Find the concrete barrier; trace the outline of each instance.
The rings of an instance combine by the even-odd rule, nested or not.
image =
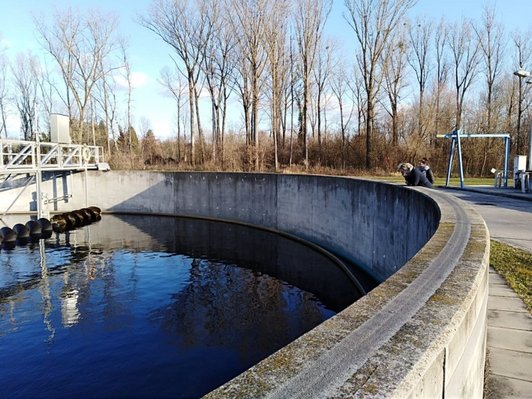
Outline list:
[[[482,397],[486,333],[486,315],[488,278],[489,236],[484,222],[476,212],[460,201],[436,190],[412,189],[370,181],[337,177],[225,173],[151,173],[114,171],[90,173],[87,181],[82,173],[63,179],[51,179],[43,184],[44,190],[74,194],[68,202],[54,205],[62,211],[86,206],[86,202],[100,206],[104,211],[166,214],[214,218],[258,225],[292,234],[315,243],[357,264],[382,283],[366,296],[340,313],[208,395],[212,397],[263,397],[276,398],[341,396],[346,397]],[[0,195],[16,195],[17,188]]]

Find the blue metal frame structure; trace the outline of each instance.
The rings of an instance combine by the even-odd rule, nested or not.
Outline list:
[[[503,176],[504,178],[504,188],[508,187],[508,161],[510,153],[510,135],[507,133],[485,134],[478,134],[462,133],[460,129],[446,134],[437,135],[438,138],[443,138],[452,139],[451,144],[445,187],[449,186],[449,183],[451,174],[455,148],[457,149],[460,180],[460,187],[464,188],[464,182],[463,165],[461,143],[461,138],[503,138],[505,145],[505,152]]]

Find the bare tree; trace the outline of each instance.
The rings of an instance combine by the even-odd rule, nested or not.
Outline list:
[[[275,170],[277,171],[279,167],[278,144],[280,136],[282,120],[282,106],[283,88],[285,83],[287,66],[288,62],[287,53],[288,13],[290,4],[288,0],[282,0],[268,4],[266,10],[266,17],[264,33],[264,45],[267,56],[270,75],[271,109],[271,134],[273,139],[274,149],[274,160]]]
[[[116,150],[117,146],[115,131],[115,122],[117,110],[116,85],[117,86],[115,78],[112,74],[106,74],[105,70],[112,70],[112,67],[105,64],[109,62],[109,60],[100,60],[99,68],[101,69],[102,77],[96,86],[95,92],[93,95],[94,100],[99,106],[104,117],[104,118],[107,152],[110,157],[111,151],[111,143],[113,143]],[[124,47],[124,57],[126,50]]]
[[[316,84],[316,102],[317,128],[318,144],[321,156],[322,148],[322,126],[323,102],[326,94],[325,90],[329,82],[332,68],[332,49],[334,45],[332,42],[325,43],[321,41],[318,48],[316,67],[314,69],[314,80]]]
[[[302,83],[303,94],[301,114],[301,132],[306,169],[309,167],[308,140],[307,127],[308,111],[310,99],[312,74],[314,70],[318,47],[322,37],[324,27],[332,6],[332,0],[298,0],[296,3],[297,10],[295,14],[295,31],[299,56],[300,72]]]
[[[75,116],[78,120],[77,127],[78,140],[83,140],[85,118],[95,86],[103,76],[112,72],[112,70],[101,70],[102,60],[111,56],[116,46],[114,35],[118,19],[110,15],[103,15],[96,11],[90,11],[86,13],[75,12],[71,8],[61,12],[56,12],[51,23],[47,25],[44,19],[34,18],[34,22],[42,45],[53,58],[60,69],[66,91],[64,99],[71,118]],[[77,115],[74,115],[73,108],[74,104]]]
[[[213,28],[213,33],[212,38],[205,47],[204,62],[202,66],[211,99],[212,131],[212,153],[213,161],[217,162],[218,152],[221,152],[221,159],[223,164],[224,152],[224,143],[225,129],[227,114],[227,105],[232,89],[230,82],[234,67],[234,56],[231,57],[236,45],[236,41],[233,33],[230,24],[226,23],[228,19],[227,8],[217,4],[215,4],[214,8],[210,11]]]
[[[502,25],[496,23],[495,18],[495,9],[491,8],[485,7],[483,16],[482,25],[478,27],[473,26],[475,32],[480,46],[480,53],[485,77],[486,91],[486,98],[485,103],[487,114],[482,129],[488,133],[493,133],[496,128],[497,124],[494,120],[494,95],[497,84],[500,78],[504,55],[504,50],[503,46],[504,36]],[[480,173],[482,176],[486,167],[489,149],[492,147],[492,139],[486,139],[483,144],[482,163]]]
[[[289,126],[288,119],[290,115],[290,120],[294,119],[289,111],[293,102],[292,93],[293,91],[292,84],[294,80],[293,77],[294,68],[293,61],[294,61],[292,41],[289,31],[288,30],[285,46],[285,54],[284,61],[282,65],[282,107],[280,113],[281,116],[282,130],[281,146],[284,148],[286,144],[286,134]],[[294,128],[290,125],[290,129]]]
[[[493,123],[493,98],[496,82],[500,78],[504,55],[503,41],[504,43],[504,34],[502,25],[496,23],[495,18],[495,9],[486,7],[484,10],[482,25],[474,28],[480,48],[481,59],[483,63],[487,91],[486,98],[487,117],[486,122],[486,128],[488,133],[492,133]]]
[[[514,69],[525,69],[529,68],[529,64],[531,59],[532,49],[531,33],[514,32],[513,36],[513,40],[515,48],[514,57]],[[523,153],[525,149],[526,135],[521,129],[522,115],[524,111],[528,108],[528,104],[526,101],[528,92],[531,85],[523,84],[523,78],[519,77],[518,82],[518,92],[516,136],[516,150],[517,154]]]
[[[438,23],[433,40],[435,55],[435,112],[435,131],[439,133],[440,125],[441,95],[448,79],[449,65],[447,61],[446,52],[448,36],[448,30],[445,22],[443,19]]]
[[[479,55],[479,51],[480,47],[478,41],[473,37],[471,23],[468,21],[463,20],[460,25],[456,24],[450,29],[448,45],[451,51],[453,63],[453,67],[455,86],[455,101],[456,105],[455,120],[455,129],[461,129],[464,103],[466,92],[470,87],[474,80],[476,70],[480,60]]]
[[[406,67],[407,59],[406,61],[407,45],[404,29],[399,29],[394,38],[390,41],[387,49],[385,52],[383,60],[384,86],[385,91],[388,98],[389,108],[384,106],[391,118],[392,126],[392,145],[397,146],[399,141],[398,124],[398,110],[401,91],[405,86]]]
[[[9,94],[7,82],[8,63],[4,55],[5,54],[0,53],[0,136],[2,132],[7,139],[7,101]]]
[[[237,66],[239,77],[236,81],[241,97],[245,115],[246,133],[248,143],[254,143],[255,149],[255,168],[259,170],[259,136],[258,131],[260,88],[263,83],[262,78],[266,63],[267,56],[264,48],[265,12],[267,0],[231,0],[230,5],[233,11],[230,20],[234,35],[237,37],[238,49],[240,60]]]
[[[408,10],[415,4],[415,0],[344,0],[347,11],[346,20],[355,33],[355,37],[359,47],[357,54],[357,64],[363,78],[366,101],[366,124],[365,128],[366,134],[366,168],[371,169],[373,165],[372,142],[375,108],[381,75],[380,67],[383,54],[397,27]]]
[[[122,41],[121,46],[122,66],[121,71],[123,76],[127,84],[127,99],[126,122],[126,130],[127,134],[126,139],[128,140],[129,152],[131,155],[133,152],[133,141],[131,136],[132,128],[132,93],[133,89],[132,74],[131,66],[129,60],[127,52],[127,48],[126,44]]]
[[[12,74],[14,78],[15,98],[16,104],[19,112],[21,123],[21,128],[24,140],[33,140],[35,137],[37,100],[38,92],[38,75],[39,67],[37,58],[30,53],[27,54],[19,53],[16,58],[16,62],[12,67]]]
[[[352,72],[352,76],[354,76],[354,79],[350,80],[348,78],[347,83],[350,90],[353,101],[356,108],[357,121],[356,133],[357,135],[361,134],[364,129],[363,128],[366,124],[366,116],[365,112],[367,108],[366,99],[364,92],[364,81],[362,77],[358,73],[358,69],[355,65]]]
[[[54,76],[47,64],[39,61],[39,70],[35,72],[38,77],[37,81],[38,89],[38,112],[41,116],[41,118],[44,122],[44,127],[39,126],[39,129],[48,133],[50,132],[50,114],[52,114],[57,106],[56,101],[57,84],[54,79]]]
[[[351,107],[349,112],[346,111],[346,100],[348,100],[348,95],[351,86],[349,83],[345,64],[339,60],[336,64],[333,70],[330,84],[331,90],[338,103],[339,117],[339,124],[342,142],[342,152],[341,156],[342,160],[342,166],[345,167],[346,161],[346,154],[345,154],[347,135],[347,129],[353,114],[353,107]]]
[[[195,138],[196,127],[200,143],[202,162],[204,157],[203,146],[203,135],[199,110],[199,100],[200,92],[199,83],[204,54],[204,49],[211,37],[212,31],[212,21],[209,17],[208,11],[212,4],[213,0],[199,0],[194,2],[186,1],[162,0],[155,0],[152,4],[147,15],[139,18],[141,24],[156,34],[174,49],[183,65],[183,72],[188,81],[189,95],[192,164],[195,164]]]
[[[418,87],[418,124],[417,129],[420,136],[424,135],[424,128],[425,92],[431,69],[430,58],[430,46],[432,35],[432,26],[431,22],[425,19],[418,18],[413,26],[409,31],[409,43],[408,62],[414,72]]]
[[[177,142],[176,155],[178,162],[181,161],[181,123],[182,111],[184,103],[184,97],[186,94],[186,84],[182,80],[182,76],[176,68],[173,72],[168,68],[166,68],[161,71],[159,82],[173,98],[175,100],[176,108],[177,130]],[[186,142],[186,134],[184,134],[184,139]]]
[[[290,88],[289,92],[290,104],[290,123],[289,156],[289,164],[291,167],[293,162],[294,118],[294,106],[298,103],[301,96],[301,89],[299,84],[298,84],[301,80],[299,78],[296,62],[296,52],[294,42],[295,40],[293,32],[290,36],[289,53],[289,79],[290,83],[289,86]]]

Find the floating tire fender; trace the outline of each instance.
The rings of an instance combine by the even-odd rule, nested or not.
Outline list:
[[[66,217],[66,218],[70,220],[72,224],[72,228],[81,227],[83,223],[83,218],[75,213],[75,211],[71,211],[64,214]]]
[[[85,208],[81,209],[81,211],[86,214],[89,219],[89,223],[92,223],[96,221],[97,219],[97,215],[95,212],[88,208]]]
[[[25,226],[28,228],[30,236],[40,236],[42,233],[42,229],[41,224],[34,220],[31,220],[27,222]]]
[[[14,242],[17,238],[17,234],[11,228],[7,227],[2,227],[0,230],[0,235],[2,238],[3,243]]]
[[[98,214],[101,214],[101,209],[99,207],[93,206],[91,206],[86,209],[89,209]]]
[[[29,238],[30,232],[29,228],[25,225],[20,223],[18,223],[13,226],[13,230],[16,234],[18,239],[27,238]]]
[[[52,229],[52,224],[49,219],[43,218],[41,218],[36,221],[40,224],[42,232],[52,232],[53,228]]]
[[[76,226],[79,227],[86,225],[87,223],[86,217],[84,213],[79,210],[75,210],[71,212],[70,212],[76,219]]]
[[[67,230],[68,223],[66,218],[62,215],[54,215],[51,219],[52,228],[54,232],[61,233]]]

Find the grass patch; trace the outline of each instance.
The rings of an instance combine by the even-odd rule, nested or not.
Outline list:
[[[509,285],[524,302],[529,312],[532,313],[532,254],[505,244],[491,240],[490,265],[501,275],[502,275]]]
[[[469,177],[464,179],[465,186],[475,186],[479,185],[488,186],[494,186],[494,178],[475,178]],[[398,175],[384,176],[370,176],[371,179],[378,180],[395,183],[404,183],[404,178],[397,174]],[[435,177],[435,186],[441,186],[445,185],[446,177]],[[451,178],[449,184],[451,186],[459,187],[460,183],[459,178]]]

